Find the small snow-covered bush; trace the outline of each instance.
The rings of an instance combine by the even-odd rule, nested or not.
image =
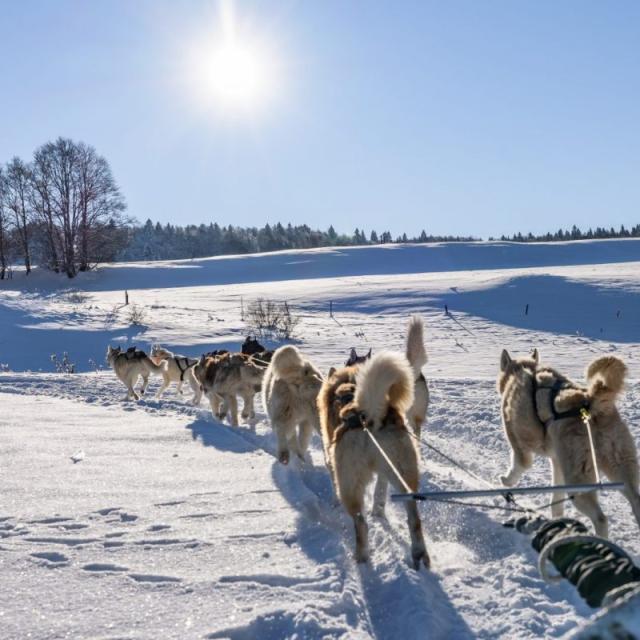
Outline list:
[[[128,309],[127,319],[130,325],[137,326],[143,326],[146,318],[146,312],[143,307],[134,304]]]
[[[261,336],[273,337],[279,339],[290,339],[300,321],[299,317],[293,315],[287,302],[278,302],[261,298],[258,299],[248,304],[245,316],[245,321],[249,328],[252,332]]]
[[[71,361],[67,352],[64,352],[61,360],[60,361],[55,353],[51,355],[51,360],[55,368],[58,373],[75,373],[75,364],[71,362]]]
[[[89,300],[90,296],[86,293],[73,289],[66,292],[62,297],[63,300],[69,303],[74,304],[84,304]]]

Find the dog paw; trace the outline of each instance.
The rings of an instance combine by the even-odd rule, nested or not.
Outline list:
[[[357,563],[362,564],[367,563],[369,559],[369,555],[368,550],[356,550],[355,559]]]
[[[426,569],[430,569],[431,564],[429,556],[426,549],[422,549],[416,551],[412,553],[413,567],[417,572],[420,568],[420,564],[423,564]]]
[[[284,465],[288,465],[290,457],[289,451],[281,451],[278,456],[278,460]]]
[[[514,483],[510,478],[509,476],[500,476],[499,478],[502,485],[502,486],[507,487],[511,487],[515,484]]]

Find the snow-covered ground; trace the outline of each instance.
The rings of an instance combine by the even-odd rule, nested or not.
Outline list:
[[[0,393],[4,409],[0,418],[0,636],[10,638],[327,638],[530,638],[563,636],[592,613],[569,584],[545,585],[526,537],[502,527],[507,513],[432,503],[420,506],[433,565],[431,573],[409,569],[406,523],[401,505],[388,505],[388,522],[371,520],[372,561],[367,567],[354,564],[352,526],[340,507],[334,506],[317,436],[312,447],[313,466],[284,468],[273,458],[274,439],[261,409],[254,424],[231,428],[172,392],[160,401],[122,402],[124,388],[103,364],[107,344],[161,344],[192,356],[221,346],[237,348],[247,329],[241,315],[257,297],[286,300],[301,319],[296,343],[323,371],[345,360],[350,348],[402,348],[407,316],[418,312],[425,320],[430,361],[425,369],[433,395],[423,438],[491,481],[508,465],[508,449],[501,429],[494,381],[501,348],[520,354],[538,346],[543,360],[578,378],[594,356],[613,352],[627,361],[631,379],[621,405],[638,443],[640,427],[640,242],[631,240],[529,246],[497,243],[333,249],[177,262],[111,265],[73,281],[41,272],[0,285]],[[613,539],[640,559],[640,540],[627,503],[617,494],[602,497]],[[474,481],[423,446],[423,488],[475,487]],[[66,352],[79,373],[55,374],[50,355]],[[541,460],[525,478],[531,482],[548,481],[547,465]],[[133,304],[144,310],[143,326],[132,326],[128,315]],[[132,305],[123,308],[125,288]]]

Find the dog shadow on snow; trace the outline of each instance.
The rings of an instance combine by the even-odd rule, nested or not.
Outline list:
[[[244,453],[261,450],[269,451],[272,446],[269,436],[258,434],[251,425],[243,424],[236,426],[231,426],[209,416],[199,417],[185,427],[191,432],[192,438],[207,447],[213,447],[218,450],[235,453]]]
[[[365,608],[375,638],[425,638],[425,633],[431,638],[473,638],[473,634],[448,597],[438,575],[438,563],[435,557],[434,571],[415,571],[409,567],[409,536],[402,509],[402,525],[398,530],[384,521],[377,521],[369,517],[371,556],[370,563],[357,565],[353,558],[355,539],[352,521],[335,498],[329,474],[324,466],[299,465],[296,461],[286,468],[275,460],[271,470],[274,483],[284,497],[297,512],[295,544],[316,564],[337,566],[343,595],[336,606],[340,609],[331,613],[352,620],[361,607]],[[351,573],[356,572],[364,600],[360,608],[350,592]],[[389,550],[389,537],[404,551],[401,555]]]

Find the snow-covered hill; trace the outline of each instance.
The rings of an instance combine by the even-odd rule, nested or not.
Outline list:
[[[256,297],[287,301],[301,320],[296,336],[300,348],[324,370],[345,360],[349,348],[402,348],[408,315],[418,312],[425,320],[430,363],[425,367],[433,398],[423,436],[491,481],[508,465],[508,451],[501,429],[494,381],[501,348],[520,354],[538,346],[543,360],[578,378],[594,356],[612,352],[626,359],[632,377],[621,408],[640,442],[640,241],[631,240],[530,245],[482,243],[330,249],[176,262],[111,265],[73,281],[41,272],[0,285],[0,389],[4,410],[0,419],[1,502],[0,507],[0,619],[7,638],[193,638],[372,637],[377,638],[560,637],[591,613],[569,584],[548,586],[541,580],[527,538],[501,527],[505,513],[433,504],[420,506],[434,570],[417,574],[408,567],[406,527],[402,508],[390,505],[388,522],[371,522],[372,562],[364,568],[352,562],[352,525],[333,501],[317,437],[313,444],[313,466],[284,468],[275,461],[273,436],[261,410],[255,424],[230,428],[171,392],[161,401],[122,402],[123,388],[103,366],[107,344],[162,344],[192,356],[218,347],[237,348],[247,331],[242,314]],[[615,494],[602,498],[611,520],[612,538],[640,558],[638,531],[625,501]],[[474,487],[474,482],[424,447],[422,487]],[[65,352],[80,374],[55,374],[50,355]],[[546,482],[549,471],[541,460],[526,480]],[[143,326],[130,325],[131,306],[143,309]],[[123,307],[125,289],[131,305]]]

